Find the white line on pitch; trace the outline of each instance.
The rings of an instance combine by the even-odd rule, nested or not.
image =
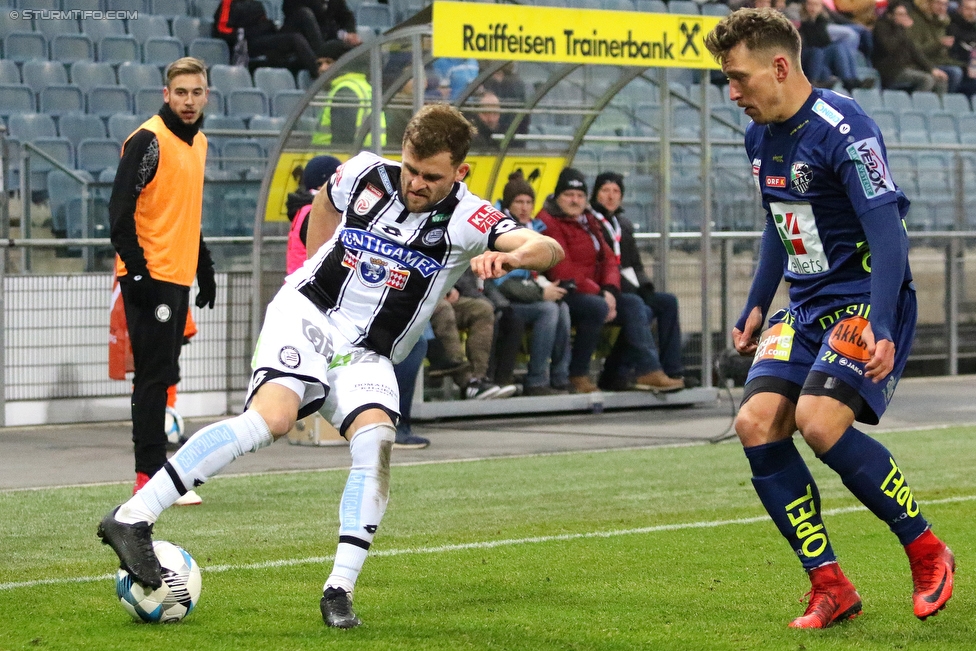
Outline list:
[[[769,519],[767,515],[746,518],[669,524],[629,529],[496,540],[427,547],[382,550],[378,549],[370,552],[370,557],[388,557],[412,554],[431,554],[478,549],[488,549],[505,546],[566,541],[596,538],[604,538],[689,529],[702,529],[762,522]],[[286,559],[243,564],[229,564],[215,565],[201,568],[202,572],[211,573],[263,569],[333,562],[334,555],[294,559]],[[81,577],[42,579],[31,581],[0,583],[0,592],[22,588],[92,582],[114,579],[115,573]],[[924,506],[964,502],[976,500],[976,494],[919,502]],[[865,507],[858,505],[824,510],[824,515],[836,515],[864,511]]]

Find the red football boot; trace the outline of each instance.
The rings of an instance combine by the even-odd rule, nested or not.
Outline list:
[[[134,495],[145,486],[146,483],[150,480],[150,476],[147,473],[137,472],[132,494]]]
[[[955,561],[953,552],[928,529],[922,535],[905,547],[910,563],[914,589],[912,597],[915,616],[923,620],[938,613],[952,596],[954,581]]]
[[[834,562],[816,568],[809,572],[812,585],[807,608],[803,616],[797,618],[790,623],[790,628],[827,628],[835,623],[856,617],[862,613],[862,603],[857,591],[841,570],[838,563]]]

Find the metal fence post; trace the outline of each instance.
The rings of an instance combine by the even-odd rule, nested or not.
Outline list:
[[[959,267],[961,263],[962,253],[961,240],[957,237],[952,237],[946,247],[946,306],[945,310],[946,318],[947,350],[947,372],[951,377],[959,374],[959,334],[958,330],[960,291],[960,278]]]

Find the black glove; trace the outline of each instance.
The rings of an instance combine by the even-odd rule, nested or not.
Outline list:
[[[136,306],[146,309],[154,309],[161,301],[161,296],[158,282],[152,278],[147,269],[132,268],[128,268],[128,273],[126,277],[129,289],[128,296],[129,300]]]
[[[214,308],[217,288],[215,278],[215,272],[212,265],[204,265],[197,268],[197,279],[199,287],[199,291],[195,301],[196,307],[201,308],[207,306],[211,309]]]

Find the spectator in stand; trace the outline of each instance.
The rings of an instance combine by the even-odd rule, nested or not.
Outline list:
[[[514,383],[514,371],[525,330],[525,323],[511,307],[511,302],[501,293],[493,282],[484,282],[469,268],[454,285],[463,296],[483,297],[491,303],[494,309],[494,328],[489,358],[489,364],[486,376],[490,384],[500,386],[500,391],[493,398],[505,398],[517,393],[518,388]]]
[[[915,0],[914,4],[906,5],[913,22],[912,26],[908,28],[909,35],[924,56],[947,75],[947,91],[953,93],[958,91],[962,78],[962,70],[948,52],[954,40],[947,32],[949,21],[947,13],[949,0]]]
[[[238,43],[239,30],[243,29],[250,69],[264,66],[289,68],[293,72],[303,69],[307,70],[312,78],[316,78],[324,68],[307,40],[299,34],[280,33],[273,21],[268,18],[263,4],[258,0],[221,0],[215,11],[211,36],[224,40],[233,52]]]
[[[662,369],[647,320],[646,307],[638,295],[620,293],[620,274],[616,256],[604,238],[598,218],[587,206],[586,183],[582,173],[572,168],[565,168],[560,173],[553,195],[548,197],[538,217],[545,227],[544,233],[558,242],[565,252],[565,259],[547,272],[550,280],[559,281],[562,286],[575,285],[564,298],[569,306],[571,319],[576,329],[570,364],[570,382],[577,393],[588,393],[598,390],[589,373],[592,356],[598,346],[603,323],[612,323],[621,327],[611,357],[630,359],[637,375],[633,385],[627,377],[612,378],[613,385],[652,390],[673,391],[683,388],[683,381],[669,378]]]
[[[526,98],[526,88],[525,83],[518,74],[516,68],[516,62],[508,62],[485,80],[483,85],[486,90],[492,92],[498,97],[502,107],[518,109],[524,107]],[[502,112],[496,132],[506,133],[515,118],[516,113]],[[516,134],[526,135],[529,130],[530,116],[526,115],[519,124]],[[525,148],[525,141],[517,138],[511,142],[510,147]]]
[[[308,217],[313,199],[319,190],[332,176],[341,163],[338,159],[332,156],[324,155],[312,158],[303,169],[301,187],[288,195],[286,201],[287,215],[291,222],[287,250],[286,272],[290,274],[302,266],[308,257],[306,247],[308,227]]]
[[[801,21],[799,30],[803,44],[801,54],[803,70],[815,86],[832,87],[838,77],[846,90],[874,87],[874,78],[858,79],[857,68],[855,56],[859,36],[852,30],[853,42],[845,38],[832,39],[828,28],[833,24],[831,16],[825,8],[822,0],[805,0],[801,12]],[[849,29],[845,26],[835,25]]]
[[[958,10],[950,14],[950,24],[946,31],[954,40],[949,52],[962,68],[964,72],[964,77],[958,91],[970,96],[976,93],[976,59],[974,55],[976,51],[976,0],[962,0],[959,5]]]
[[[444,100],[452,102],[458,98],[465,89],[478,77],[479,67],[477,60],[472,58],[465,59],[459,58],[437,58],[432,64],[434,72],[438,78],[441,89],[444,93]]]
[[[499,127],[501,118],[499,98],[493,93],[485,90],[477,99],[477,112],[468,118],[477,129],[477,133],[472,141],[472,149],[477,150],[498,150],[500,145],[500,140],[496,140],[493,136],[501,131]]]
[[[633,224],[623,213],[624,184],[622,175],[611,171],[604,171],[596,177],[590,204],[601,219],[604,236],[616,255],[620,269],[621,292],[638,295],[647,307],[647,318],[649,323],[657,319],[660,361],[663,370],[669,377],[683,382],[684,371],[681,353],[682,344],[677,297],[669,293],[656,291],[651,279],[646,274],[634,234],[635,230]],[[612,379],[623,374],[616,369],[628,366],[629,360],[609,358],[605,362],[601,388],[613,389]]]
[[[511,303],[511,307],[524,323],[532,326],[527,374],[524,381],[523,396],[542,396],[566,393],[570,386],[569,375],[571,323],[568,305],[563,300],[567,291],[558,284],[536,273],[515,270],[494,281],[500,291]],[[503,192],[501,209],[522,224],[535,230],[542,229],[541,222],[533,219],[535,196],[534,188],[524,179],[522,171],[511,174]]]
[[[282,0],[282,12],[284,17],[281,32],[301,35],[320,58],[328,56],[329,46],[340,42],[347,50],[362,43],[357,31],[355,15],[344,0]]]
[[[874,27],[874,50],[872,63],[880,75],[883,88],[913,91],[934,91],[940,95],[947,91],[949,76],[942,70],[934,66],[918,48],[908,34],[908,28],[912,26],[913,20],[906,6],[902,4],[891,4],[883,16],[879,18]]]

